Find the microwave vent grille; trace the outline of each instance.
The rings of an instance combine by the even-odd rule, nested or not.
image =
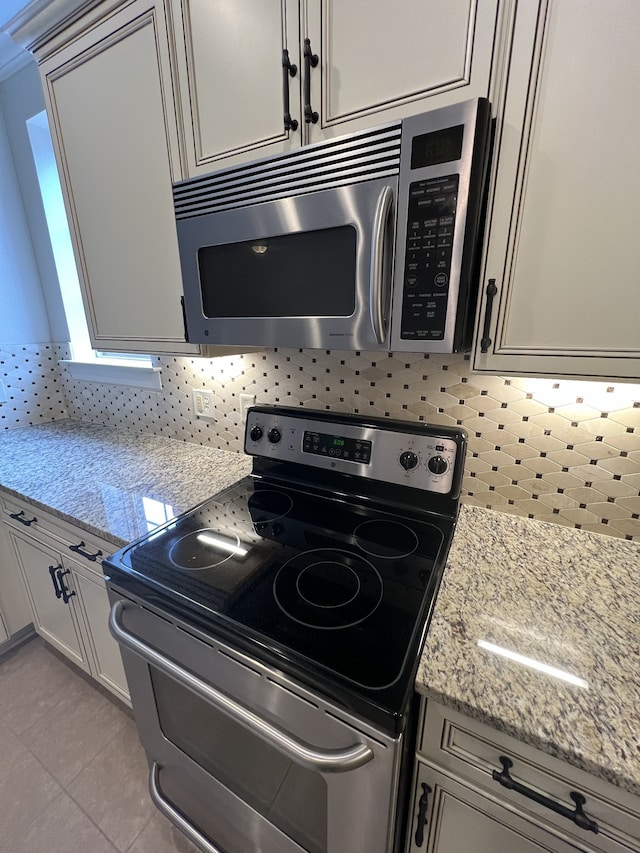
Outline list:
[[[293,152],[179,182],[173,185],[174,205],[177,220],[337,187],[374,179],[398,175],[399,171],[401,136],[401,121],[380,128],[301,148]]]

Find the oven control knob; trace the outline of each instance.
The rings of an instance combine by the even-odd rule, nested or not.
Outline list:
[[[448,468],[448,462],[441,456],[433,456],[428,460],[427,467],[433,474],[440,475],[446,472]]]
[[[270,443],[275,444],[279,443],[281,439],[281,433],[279,429],[273,427],[267,432],[267,437]]]
[[[406,470],[410,470],[414,468],[418,465],[418,456],[414,453],[410,451],[406,451],[400,454],[399,461],[401,466]]]
[[[251,440],[255,442],[260,440],[263,435],[263,430],[259,425],[255,425],[250,429],[250,433],[249,433]]]

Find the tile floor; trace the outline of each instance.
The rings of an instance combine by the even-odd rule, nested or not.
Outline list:
[[[154,807],[147,792],[147,764],[132,718],[118,701],[110,699],[43,643],[39,637],[0,658],[0,853],[188,853],[198,852]]]

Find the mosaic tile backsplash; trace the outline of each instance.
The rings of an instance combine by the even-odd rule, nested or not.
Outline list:
[[[304,350],[270,350],[217,359],[156,357],[153,362],[162,369],[163,392],[153,392],[112,385],[74,381],[57,359],[70,357],[66,345],[48,345],[5,348],[0,345],[0,376],[12,399],[0,405],[0,423],[4,429],[66,417],[159,435],[237,452],[242,451],[241,393],[255,394],[257,403],[297,406],[463,426],[470,438],[463,492],[464,502],[542,520],[640,541],[640,386],[563,380],[538,380],[472,375],[464,355],[413,355]],[[216,421],[196,418],[192,409],[192,388],[208,388],[214,393]]]
[[[65,394],[62,387],[61,374],[58,364],[59,348],[52,344],[39,344],[7,345],[0,343],[0,427],[0,431],[60,419],[67,417]]]
[[[146,392],[112,385],[72,382],[63,366],[61,374],[69,417],[142,431],[238,452],[242,451],[241,393],[255,394],[257,403],[306,407],[463,426],[470,435],[463,499],[467,503],[640,541],[640,385],[523,379],[471,375],[465,355],[413,355],[304,350],[270,350],[212,360],[163,357],[154,360],[162,369],[163,392]],[[216,422],[196,418],[191,410],[192,388],[208,388],[214,393]]]

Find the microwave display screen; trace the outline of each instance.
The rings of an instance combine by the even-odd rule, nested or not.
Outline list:
[[[337,227],[204,247],[198,250],[198,263],[203,312],[206,318],[277,318],[294,317],[353,316],[356,303],[356,262],[357,232],[350,224]]]
[[[413,137],[411,149],[411,169],[425,168],[443,163],[460,160],[462,149],[464,125],[459,125]]]

